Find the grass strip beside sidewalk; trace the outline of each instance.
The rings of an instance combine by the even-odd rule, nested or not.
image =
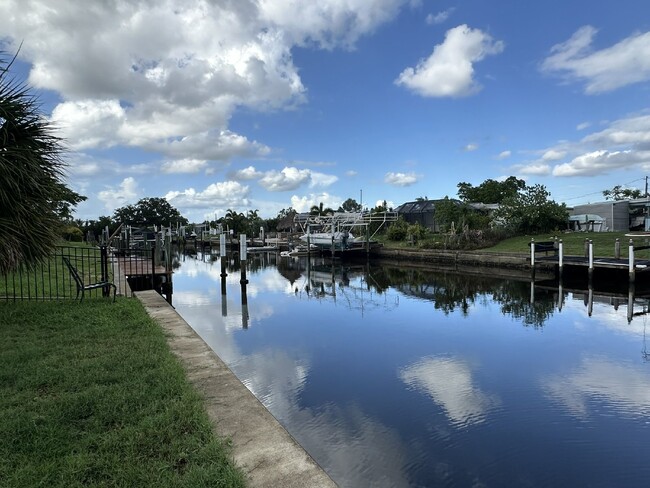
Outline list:
[[[55,486],[146,486],[231,487],[244,486],[243,475],[234,465],[227,445],[215,437],[200,397],[187,382],[183,369],[169,350],[162,329],[148,316],[138,300],[121,299],[114,303],[104,299],[92,299],[82,302],[21,302],[0,304],[0,486],[6,487]]]

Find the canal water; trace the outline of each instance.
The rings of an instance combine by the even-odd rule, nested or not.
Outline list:
[[[228,262],[224,288],[221,283],[221,264],[217,255],[180,256],[174,276],[174,306],[229,367],[341,487],[457,486],[462,487],[546,486],[645,487],[650,484],[650,361],[646,349],[647,299],[593,295],[531,287],[530,282],[464,272],[410,269],[398,264],[388,266],[360,265],[281,257],[275,254],[248,255],[246,294],[242,295],[239,262]]]

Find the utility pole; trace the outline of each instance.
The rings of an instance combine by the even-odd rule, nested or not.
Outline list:
[[[648,198],[648,176],[645,176],[645,198]]]

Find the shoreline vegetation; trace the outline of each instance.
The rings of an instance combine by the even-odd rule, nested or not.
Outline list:
[[[0,303],[0,333],[3,339],[0,349],[0,452],[0,484],[4,487],[48,486],[57,487],[84,486],[198,486],[245,487],[244,474],[235,466],[226,440],[215,436],[200,396],[190,385],[180,364],[170,351],[162,329],[149,317],[138,300],[121,298],[115,303],[99,298],[85,301]]]

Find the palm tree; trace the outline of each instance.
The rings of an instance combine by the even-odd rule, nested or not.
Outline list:
[[[244,223],[246,218],[244,214],[232,209],[228,209],[224,217],[224,219],[230,230],[236,235],[244,230]]]
[[[9,71],[16,57],[6,63],[0,51],[0,274],[17,269],[22,265],[31,266],[45,259],[52,251],[57,241],[60,221],[57,211],[58,205],[66,199],[67,187],[62,183],[65,164],[62,157],[63,151],[62,141],[53,134],[53,127],[42,116],[37,98],[30,94],[29,86],[10,77]]]

